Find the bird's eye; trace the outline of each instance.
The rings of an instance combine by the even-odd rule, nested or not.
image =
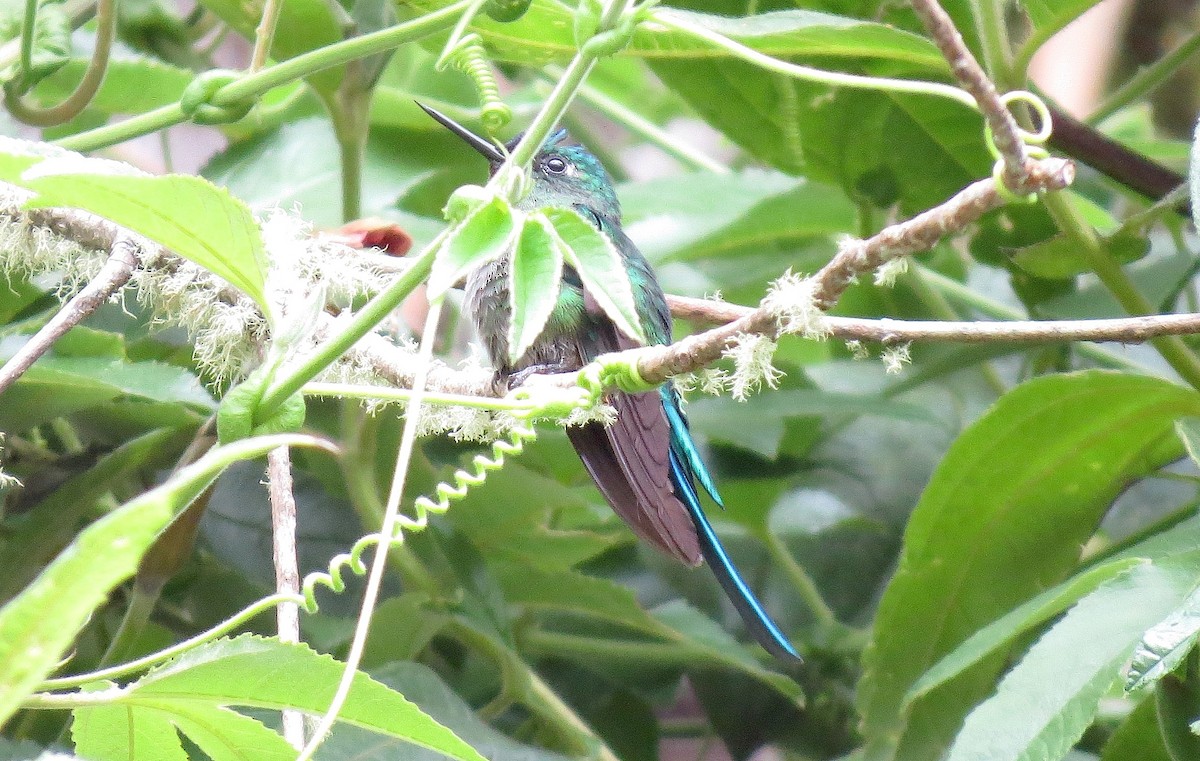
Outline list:
[[[543,167],[549,172],[553,174],[561,174],[567,170],[567,162],[562,158],[557,156],[553,156],[545,160]]]

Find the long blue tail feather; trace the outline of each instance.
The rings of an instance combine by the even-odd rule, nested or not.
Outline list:
[[[736,568],[701,508],[693,477],[701,483],[717,503],[722,504],[715,488],[693,444],[685,420],[673,397],[674,391],[664,388],[663,395],[664,408],[672,425],[672,442],[669,460],[671,472],[670,476],[677,496],[686,507],[696,528],[702,556],[756,641],[780,661],[800,663],[802,658],[767,613]]]

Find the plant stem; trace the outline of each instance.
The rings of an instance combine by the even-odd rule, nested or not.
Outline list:
[[[600,761],[617,761],[616,757],[603,741],[541,678],[518,654],[477,629],[459,620],[452,620],[446,631],[461,641],[488,655],[501,670],[503,682],[502,691],[509,694],[498,696],[501,701],[510,698],[518,701],[555,731],[565,742],[570,744],[573,755],[580,757],[591,757]]]
[[[1044,195],[1044,203],[1048,212],[1065,235],[1073,240],[1084,254],[1093,271],[1125,311],[1131,315],[1143,315],[1156,313],[1152,306],[1139,291],[1119,264],[1101,244],[1095,232],[1079,215],[1061,192],[1055,192]],[[1200,359],[1179,336],[1168,336],[1152,339],[1151,343],[1172,368],[1191,386],[1200,389]]]
[[[799,564],[779,538],[770,531],[763,531],[762,536],[772,559],[781,566],[794,588],[805,602],[819,624],[824,628],[833,627],[839,624],[835,615],[822,596],[815,583],[804,568]]]
[[[998,0],[972,0],[971,5],[982,50],[984,65],[993,80],[1001,91],[1013,89],[1019,85],[1014,79],[1011,57],[1006,35],[1007,26],[1004,16],[1004,5]]]
[[[273,88],[322,70],[394,48],[452,26],[458,15],[470,4],[471,0],[460,0],[436,11],[398,25],[330,45],[295,57],[240,78],[220,89],[212,98],[214,105],[227,105],[258,96]],[[175,103],[115,124],[76,134],[55,142],[59,146],[78,151],[89,151],[115,144],[186,121],[186,117]]]
[[[977,111],[978,105],[972,96],[963,89],[942,83],[914,80],[857,75],[819,69],[785,62],[762,53],[738,42],[671,13],[668,9],[658,9],[651,15],[655,22],[683,33],[715,44],[735,56],[769,71],[800,79],[836,86],[864,89],[921,94],[948,98]]]
[[[1197,32],[1152,64],[1141,69],[1130,79],[1109,96],[1086,120],[1090,124],[1094,125],[1133,102],[1140,99],[1155,89],[1170,77],[1175,71],[1200,50],[1200,32]]]

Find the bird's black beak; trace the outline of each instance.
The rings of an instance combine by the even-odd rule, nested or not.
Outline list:
[[[419,107],[435,120],[459,137],[491,162],[499,164],[504,162],[507,157],[493,144],[477,135],[440,112],[419,102],[416,102]]]

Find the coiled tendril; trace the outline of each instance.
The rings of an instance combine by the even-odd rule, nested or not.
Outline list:
[[[415,517],[399,515],[394,536],[385,536],[378,532],[369,534],[356,541],[349,553],[340,553],[331,559],[327,572],[313,572],[304,578],[302,588],[305,611],[311,614],[317,613],[316,588],[322,586],[340,594],[345,588],[344,573],[347,569],[361,577],[368,569],[361,556],[368,548],[384,545],[389,549],[403,545],[405,531],[419,532],[427,527],[430,513],[444,515],[451,503],[464,498],[471,487],[482,484],[489,473],[503,467],[507,457],[521,455],[526,444],[535,440],[538,434],[529,421],[539,417],[564,417],[573,410],[592,407],[599,398],[599,390],[585,379],[581,385],[569,388],[539,388],[536,402],[528,390],[518,388],[506,400],[517,406],[509,411],[516,421],[506,437],[491,444],[491,456],[477,455],[472,459],[471,469],[457,469],[452,477],[453,483],[441,482],[435,488],[436,501],[426,496],[419,497],[414,503]]]
[[[468,33],[445,51],[438,62],[438,68],[442,69],[448,64],[462,71],[472,79],[479,94],[481,105],[481,121],[488,132],[493,133],[508,123],[512,115],[511,110],[501,98],[498,85],[493,71],[485,53],[480,36],[475,33]]]

